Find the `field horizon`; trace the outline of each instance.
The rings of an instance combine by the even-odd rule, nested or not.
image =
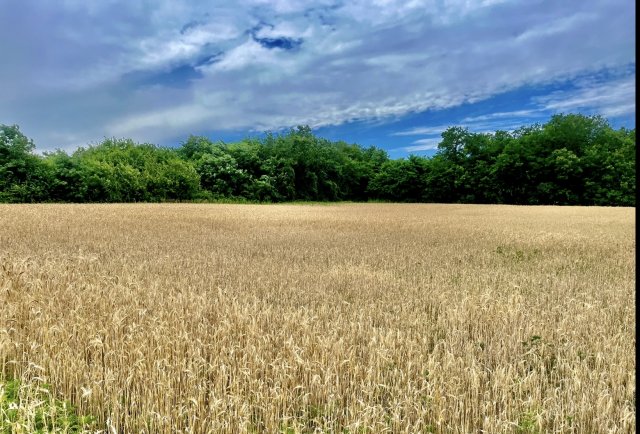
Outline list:
[[[0,428],[29,433],[39,426],[55,432],[339,433],[598,432],[635,433],[635,207],[357,203],[231,204],[0,204],[0,414]],[[59,417],[51,403],[67,401],[78,417],[69,430],[69,417]],[[16,405],[3,407],[6,385],[19,380]],[[44,392],[51,400],[37,398]]]

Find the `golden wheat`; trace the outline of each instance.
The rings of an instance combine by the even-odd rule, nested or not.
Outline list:
[[[184,433],[302,432],[361,433],[485,433],[521,432],[630,433],[635,431],[635,224],[633,208],[541,207],[367,204],[254,206],[250,205],[0,205],[0,368],[8,378],[48,382],[57,398],[70,400],[81,413],[97,417],[96,428],[111,432]]]

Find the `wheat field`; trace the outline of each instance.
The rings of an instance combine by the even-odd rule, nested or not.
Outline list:
[[[12,432],[32,432],[29,410],[44,404],[26,392],[46,382],[49,394],[74,405],[78,413],[95,417],[86,430],[110,433],[630,433],[635,431],[635,208],[535,207],[467,205],[359,204],[314,205],[98,204],[94,205],[0,205],[0,382],[19,378],[24,392],[17,409],[25,414]],[[51,415],[50,431],[65,431]]]

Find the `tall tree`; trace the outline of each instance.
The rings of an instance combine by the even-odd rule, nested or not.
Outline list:
[[[25,136],[16,124],[11,126],[0,124],[0,201],[9,202],[30,202],[48,200],[47,185],[50,175],[47,168],[37,156],[33,154],[35,147],[33,141]]]

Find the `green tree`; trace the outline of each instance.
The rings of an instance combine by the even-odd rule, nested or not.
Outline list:
[[[30,202],[48,200],[47,185],[50,179],[50,173],[47,166],[43,164],[42,159],[33,153],[35,147],[32,140],[26,137],[19,129],[17,125],[8,126],[0,124],[0,202]]]
[[[202,156],[196,163],[196,170],[200,177],[201,187],[211,192],[215,197],[232,198],[245,196],[250,179],[247,173],[243,169],[239,168],[235,159],[221,150],[213,154],[207,154]]]
[[[194,161],[199,160],[204,155],[213,153],[215,146],[209,139],[203,136],[198,136],[190,135],[188,138],[176,151],[179,156],[184,159]]]
[[[105,139],[102,143],[79,149],[71,155],[58,151],[41,156],[34,154],[34,143],[21,133],[17,126],[0,126],[0,201],[23,202],[37,201],[106,202],[156,201],[231,198],[264,201],[315,200],[325,201],[383,199],[391,201],[538,204],[582,204],[635,206],[635,130],[614,130],[603,117],[575,114],[553,116],[547,123],[524,126],[512,132],[498,131],[493,134],[474,133],[463,127],[452,127],[444,131],[436,155],[431,158],[412,156],[391,161],[385,151],[374,147],[366,148],[341,141],[334,142],[315,136],[308,126],[300,126],[281,134],[271,134],[230,144],[214,143],[202,136],[191,136],[175,150],[148,144],[139,144],[127,139]]]
[[[391,160],[384,163],[377,174],[371,181],[369,187],[369,191],[376,197],[387,200],[406,202],[422,202],[429,197],[426,184],[427,176],[430,168],[427,158],[412,155],[406,159]]]

